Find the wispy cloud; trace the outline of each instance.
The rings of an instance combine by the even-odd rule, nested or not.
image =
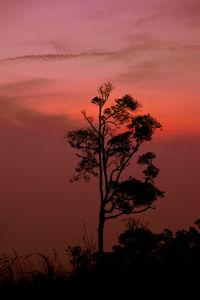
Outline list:
[[[22,105],[12,101],[14,99],[12,99],[8,97],[1,97],[0,95],[0,124],[5,125],[5,124],[10,125],[8,124],[13,125],[19,127],[32,127],[37,128],[35,127],[42,129],[42,128],[57,127],[64,127],[70,122],[68,117],[66,115],[62,114],[46,114],[40,111],[33,109],[27,108]]]
[[[199,25],[200,23],[200,1],[198,0],[166,0],[160,1],[160,0],[156,2],[155,3],[153,7],[152,14],[149,14],[145,16],[140,17],[138,20],[134,21],[134,25],[139,26],[146,26],[151,23],[159,21],[162,22],[165,20],[169,23],[169,21],[173,23],[177,22],[183,26],[192,25]]]
[[[140,26],[147,23],[147,24],[160,18],[161,18],[167,14],[164,12],[161,13],[158,13],[150,15],[151,16],[142,17],[135,21],[134,20],[134,25],[136,26]]]
[[[162,78],[167,75],[166,71],[163,73],[162,65],[161,62],[155,59],[150,59],[142,62],[138,64],[134,65],[128,67],[127,70],[121,73],[117,76],[120,81],[125,82],[136,82],[134,83],[143,82],[151,82],[159,79]]]
[[[126,3],[119,2],[117,5],[116,1],[113,6],[112,4],[112,7],[104,6],[100,9],[97,9],[88,15],[86,17],[87,20],[92,21],[101,21],[107,19],[109,19],[113,17],[118,17],[120,14],[125,13],[129,8],[130,10],[130,5],[124,4]],[[106,7],[106,9],[104,8]]]
[[[116,53],[112,51],[111,52],[107,51],[109,52],[104,51],[106,52],[86,52],[67,54],[68,53],[62,54],[48,54],[28,55],[12,57],[8,57],[3,59],[0,59],[0,64],[10,63],[19,62],[40,61],[43,62],[47,61],[48,62],[53,61],[64,60],[80,58],[97,57],[108,57],[116,55]]]
[[[141,58],[139,62],[134,62],[132,61],[131,65],[127,66],[127,70],[126,70],[118,75],[117,78],[125,82],[138,82],[148,84],[159,84],[165,85],[168,83],[172,84],[175,78],[180,78],[182,82],[187,79],[187,75],[191,73],[191,71],[199,70],[200,64],[200,45],[189,45],[169,43],[169,45],[165,44],[165,48],[162,49],[162,45],[160,45],[160,53],[152,52],[152,55],[145,59]]]
[[[24,92],[37,89],[41,87],[47,86],[48,84],[52,83],[52,80],[44,78],[35,78],[37,79],[33,79],[21,81],[13,82],[1,85],[0,86],[0,94],[12,94],[13,92],[18,94],[19,93]]]

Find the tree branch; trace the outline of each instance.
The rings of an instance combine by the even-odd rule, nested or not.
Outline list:
[[[121,164],[121,166],[117,169],[113,170],[116,171],[114,170],[118,171],[119,168],[119,172],[115,181],[117,183],[118,183],[120,178],[121,174],[125,168],[125,167],[127,163],[131,158],[132,156],[136,151],[135,152],[133,151],[129,156],[129,157],[126,162]],[[116,192],[116,187],[113,192],[107,201],[108,202],[109,202],[113,199],[113,195],[114,196]],[[112,177],[110,179],[109,186],[112,182],[111,181]],[[110,173],[113,175],[114,173],[115,172]]]
[[[77,153],[75,153],[76,156],[80,158],[87,158],[87,156],[84,156]]]
[[[151,207],[153,206],[147,206],[146,208],[136,211],[127,212],[127,213],[123,211],[119,211],[121,212],[119,213],[118,214],[107,217],[105,217],[105,220],[113,219],[118,217],[124,214],[134,214],[141,213],[149,209],[155,209],[155,206]]]
[[[105,118],[104,121],[105,122],[110,118],[114,116],[117,112],[116,110],[115,112],[114,112]]]
[[[133,151],[129,154],[127,159],[126,160],[125,162],[125,157],[124,159],[123,157],[124,161],[121,165],[119,172],[116,179],[116,183],[118,183],[121,175],[123,171],[127,166],[130,160],[134,154],[138,151],[140,144],[137,140],[137,144],[133,149]]]
[[[109,124],[109,123],[114,125],[118,128],[120,128],[119,125],[120,127],[120,123],[117,123],[113,121],[107,121],[109,122],[105,122],[105,124]]]
[[[98,131],[94,126],[92,123],[92,121],[86,116],[86,112],[85,111],[81,111],[81,113],[82,113],[84,117],[92,128],[94,129],[97,134],[98,132]]]
[[[90,150],[97,151],[97,149],[91,147],[76,145],[71,146],[76,149],[83,149]]]
[[[113,178],[113,176],[115,172],[119,171],[119,167],[117,168],[112,170],[110,176],[109,182],[111,185]]]
[[[140,210],[131,212],[131,213],[135,214],[143,212],[149,209],[151,209],[155,210],[157,208],[154,206],[149,206],[145,208]]]
[[[112,213],[115,208],[116,202],[115,200],[112,204],[112,205],[110,209],[111,210],[105,210],[105,213]]]
[[[105,220],[113,219],[118,217],[124,214],[124,212],[122,212],[118,213],[118,214],[107,217],[105,217]]]
[[[109,184],[108,179],[107,168],[107,164],[105,151],[104,142],[105,144],[104,137],[103,135],[102,140],[102,156],[103,168],[105,183],[105,189],[106,189],[104,201],[106,202],[109,192]]]
[[[98,150],[99,162],[99,186],[100,196],[101,206],[103,203],[104,198],[103,185],[103,176],[102,159],[102,133],[101,135],[102,129],[101,118],[102,108],[103,107],[99,106],[99,123],[98,136],[99,152]]]

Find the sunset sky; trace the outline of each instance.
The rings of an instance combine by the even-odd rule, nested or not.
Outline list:
[[[80,111],[84,108],[95,114],[95,107],[91,108],[90,101],[96,94],[98,86],[109,79],[115,86],[111,100],[129,93],[143,104],[142,112],[148,112],[162,123],[164,129],[154,137],[153,141],[142,148],[142,152],[153,151],[157,154],[156,163],[161,171],[156,185],[165,190],[166,197],[156,203],[157,209],[140,216],[142,221],[150,222],[150,227],[155,232],[168,228],[175,230],[192,225],[195,220],[200,217],[199,177],[200,163],[199,155],[200,151],[200,0],[194,0],[67,0],[0,0],[0,132],[1,136],[0,159],[0,236],[1,240],[0,252],[15,248],[20,251],[29,251],[33,249],[48,251],[54,248],[64,249],[69,245],[81,243],[84,222],[90,234],[96,235],[98,208],[97,188],[94,180],[89,184],[82,182],[72,184],[68,182],[73,173],[76,161],[73,152],[62,137],[69,130],[83,126]],[[123,227],[121,220],[113,220],[107,225],[105,234],[107,250],[117,240],[117,236]],[[128,172],[133,175],[134,168],[130,168]]]

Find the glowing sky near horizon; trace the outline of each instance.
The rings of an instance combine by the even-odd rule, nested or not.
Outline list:
[[[79,123],[80,109],[89,107],[89,100],[96,95],[97,86],[109,79],[116,86],[111,98],[117,98],[129,92],[142,103],[144,112],[149,112],[163,124],[164,130],[158,137],[164,144],[157,145],[160,152],[160,166],[166,169],[161,176],[160,183],[170,190],[169,197],[178,197],[179,205],[183,198],[186,204],[190,195],[197,204],[197,190],[190,181],[193,166],[195,170],[194,177],[198,176],[198,155],[200,131],[200,4],[200,0],[103,0],[99,1],[89,0],[0,0],[0,34],[1,38],[0,55],[0,128],[2,143],[0,152],[2,159],[0,176],[2,185],[2,205],[4,206],[0,220],[3,224],[2,235],[6,232],[9,240],[9,226],[5,225],[7,216],[9,220],[17,220],[16,211],[23,215],[17,233],[21,232],[25,223],[30,221],[29,231],[34,230],[36,220],[26,217],[31,206],[35,215],[41,203],[41,210],[38,223],[38,232],[41,225],[46,202],[42,202],[43,196],[51,198],[49,211],[53,212],[54,202],[52,194],[59,199],[57,212],[70,210],[64,199],[69,193],[74,194],[73,186],[67,186],[68,194],[65,189],[66,180],[74,168],[71,159],[73,154],[60,139],[66,130],[71,129]],[[176,154],[180,156],[177,160],[177,177],[181,188],[183,182],[188,183],[193,194],[189,192],[173,196],[176,189],[169,166],[173,167],[171,160],[176,160]],[[173,200],[167,205],[167,199],[161,212],[173,210]],[[66,226],[64,213],[59,219],[63,220],[57,229]],[[28,236],[28,228],[27,233],[22,234],[21,240]],[[50,184],[54,192],[47,191]],[[191,220],[192,212],[185,218]],[[18,200],[13,204],[14,194]],[[31,195],[29,204],[25,200]],[[4,243],[12,244],[6,238]],[[50,215],[45,220],[50,223]],[[176,224],[174,216],[171,224]],[[38,192],[35,193],[33,181]],[[48,173],[49,180],[44,179]],[[75,193],[74,199],[80,197]],[[171,149],[168,143],[172,140]],[[199,205],[195,204],[194,212]],[[38,196],[37,204],[33,204]],[[162,223],[161,216],[158,223]],[[179,221],[184,219],[181,215]],[[78,212],[80,219],[82,214]],[[90,213],[87,219],[91,218]]]
[[[40,1],[18,0],[3,0],[0,4],[0,32],[1,38],[0,59],[1,77],[0,81],[1,97],[12,101],[12,106],[17,105],[51,114],[77,114],[80,110],[96,92],[96,88],[103,82],[107,80],[114,82],[117,88],[113,96],[119,96],[123,93],[131,93],[141,99],[146,109],[153,111],[164,123],[166,130],[189,131],[198,132],[200,107],[199,102],[200,41],[199,28],[200,4],[198,0],[152,1],[97,1],[87,0],[83,1],[51,0]]]

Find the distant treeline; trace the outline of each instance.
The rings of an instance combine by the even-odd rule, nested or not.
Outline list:
[[[180,230],[175,233],[168,229],[158,234],[152,233],[148,226],[133,219],[127,219],[125,231],[120,234],[118,244],[112,247],[112,251],[104,253],[99,256],[92,241],[85,232],[84,238],[84,246],[68,247],[67,252],[70,261],[70,265],[61,263],[58,253],[54,250],[52,257],[39,253],[33,253],[23,257],[19,256],[14,250],[12,255],[2,255],[0,258],[0,290],[1,294],[6,293],[7,297],[11,293],[22,295],[26,297],[36,295],[47,297],[54,296],[58,299],[65,296],[65,299],[72,299],[75,297],[90,297],[94,299],[101,298],[107,295],[112,299],[118,296],[125,297],[132,294],[131,300],[136,296],[159,295],[161,289],[164,296],[168,292],[170,296],[175,292],[181,295],[185,294],[189,292],[191,297],[194,291],[198,288],[200,276],[200,220],[195,221],[195,225],[186,230]]]

